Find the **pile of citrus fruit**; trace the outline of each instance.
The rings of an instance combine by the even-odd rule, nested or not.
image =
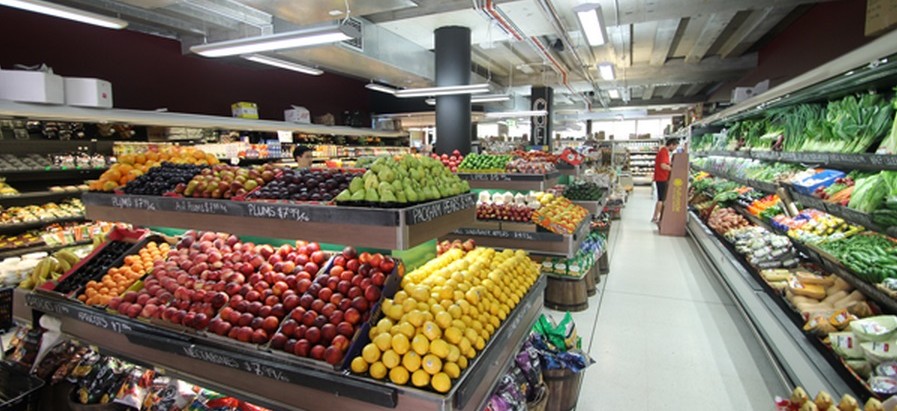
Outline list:
[[[145,173],[151,168],[158,166],[164,162],[179,164],[212,165],[218,163],[217,157],[192,147],[172,146],[166,146],[161,149],[151,149],[144,153],[130,154],[123,154],[118,157],[116,162],[96,180],[89,183],[89,190],[94,191],[112,191],[124,185]]]
[[[371,341],[351,363],[351,371],[378,379],[388,378],[391,382],[400,385],[410,384],[420,388],[428,387],[443,394],[450,390],[453,382],[484,347],[504,320],[525,295],[539,276],[539,267],[522,250],[498,252],[494,249],[481,247],[466,253],[459,249],[452,249],[405,276],[401,288],[392,299],[384,299],[382,306],[382,317],[370,332]]]
[[[78,299],[89,305],[107,305],[109,300],[120,295],[146,274],[154,265],[155,261],[166,261],[171,247],[166,243],[158,244],[154,241],[150,241],[135,255],[130,255],[125,257],[123,266],[115,268],[110,268],[100,281],[88,281],[85,289]]]

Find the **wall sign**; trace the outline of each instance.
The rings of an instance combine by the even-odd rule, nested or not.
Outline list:
[[[545,116],[531,117],[531,143],[534,145],[541,145],[548,146],[550,152],[552,141],[552,118],[553,96],[553,89],[549,87],[533,87],[531,93],[531,110],[544,110],[548,112]]]

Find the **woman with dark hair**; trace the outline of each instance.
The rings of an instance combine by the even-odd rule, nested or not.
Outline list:
[[[656,223],[660,221],[664,201],[666,196],[667,186],[672,168],[671,163],[672,152],[676,149],[679,143],[679,138],[671,138],[666,140],[665,145],[659,149],[655,157],[654,174],[654,181],[656,186],[657,200],[652,221]]]

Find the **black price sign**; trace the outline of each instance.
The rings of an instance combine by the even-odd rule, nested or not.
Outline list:
[[[471,208],[475,206],[475,198],[473,194],[464,194],[462,195],[453,197],[437,201],[433,203],[415,206],[406,211],[406,224],[413,225],[428,222],[440,217],[466,209]]]
[[[274,204],[252,203],[246,203],[246,207],[247,215],[251,217],[276,219],[289,221],[302,222],[310,222],[311,218],[307,210],[296,206]]]
[[[151,211],[155,211],[163,209],[162,208],[157,198],[138,196],[111,196],[111,206],[118,208],[122,208],[137,209]]]
[[[237,209],[232,209],[226,202],[213,200],[193,200],[181,199],[173,201],[173,211],[203,214],[208,214],[227,215],[240,214]]]
[[[462,179],[470,181],[513,181],[510,175],[506,174],[488,173],[490,174],[482,173],[484,174],[476,173],[471,174],[464,174],[460,176]]]
[[[69,303],[31,293],[25,296],[27,305],[34,309],[45,313],[62,315],[101,328],[124,334],[130,332],[134,329],[128,320],[111,315],[83,306],[73,303]]]
[[[217,350],[210,348],[184,344],[180,346],[179,354],[208,363],[227,367],[244,371],[259,376],[283,382],[291,382],[290,378],[284,371],[266,364],[226,351]]]

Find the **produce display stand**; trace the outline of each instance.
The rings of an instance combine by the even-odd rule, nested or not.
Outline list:
[[[19,320],[32,321],[37,312],[60,317],[63,332],[81,341],[98,346],[102,351],[165,371],[170,375],[272,408],[288,410],[358,409],[439,410],[481,410],[541,313],[547,279],[543,275],[533,286],[506,319],[448,393],[443,394],[356,376],[321,364],[285,361],[276,353],[196,333],[184,333],[115,314],[43,291],[14,293],[13,313]],[[288,238],[300,237],[306,240],[382,248],[408,249],[474,221],[475,194],[468,194],[405,208],[385,209],[228,201],[222,200],[87,193],[84,199],[89,218],[122,221],[137,225],[221,230],[236,234]]]
[[[589,233],[589,219],[585,218],[573,234],[558,234],[550,232],[532,231],[510,231],[506,229],[485,229],[464,227],[456,229],[440,238],[451,241],[456,240],[474,239],[477,245],[505,249],[522,249],[532,254],[573,258]],[[506,228],[503,222],[502,228]]]
[[[701,151],[696,154],[697,157],[707,157],[711,156],[724,157],[747,158],[758,160],[808,165],[821,166],[837,169],[878,171],[883,170],[897,170],[897,155],[886,155],[867,153],[855,154],[811,152],[743,151]]]
[[[573,203],[582,207],[589,211],[593,216],[597,216],[603,212],[608,200],[609,196],[609,192],[606,192],[604,196],[600,200],[594,201],[578,201],[574,200]]]
[[[849,394],[862,399],[861,393],[854,390],[820,350],[815,347],[801,329],[766,291],[760,283],[731,252],[726,245],[691,211],[687,229],[704,260],[710,267],[745,318],[747,324],[758,339],[771,363],[775,365],[783,384],[789,387],[801,386],[809,392],[825,391],[842,394]]]
[[[79,340],[97,346],[103,351],[138,363],[165,370],[167,374],[277,409],[300,410],[348,409],[445,410],[480,410],[521,346],[541,312],[546,279],[542,276],[533,286],[498,329],[485,347],[446,395],[359,377],[324,367],[315,368],[286,364],[278,357],[264,351],[247,349],[232,345],[224,347],[212,340],[160,329],[144,322],[113,314],[41,292],[15,294],[14,313],[19,320],[30,320],[29,308],[38,312],[54,314],[60,318],[63,332]]]
[[[496,173],[457,173],[458,177],[469,182],[470,187],[476,189],[491,189],[520,190],[543,191],[554,186],[558,183],[561,173],[557,171],[545,174]]]
[[[120,221],[142,226],[173,227],[199,229],[213,229],[240,235],[253,235],[274,238],[290,238],[301,237],[306,240],[337,244],[345,244],[382,249],[407,249],[430,240],[474,220],[476,196],[470,193],[405,208],[388,209],[258,202],[242,202],[226,200],[86,193],[83,198],[88,218],[95,220]]]

